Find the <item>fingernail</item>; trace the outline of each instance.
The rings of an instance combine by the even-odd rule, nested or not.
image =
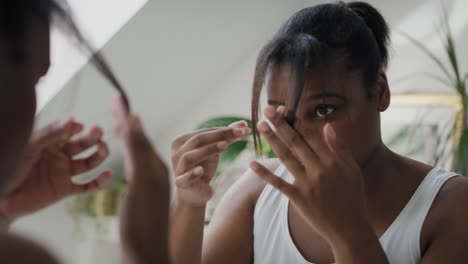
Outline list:
[[[199,166],[194,169],[194,174],[197,175],[202,175],[204,170],[203,167]]]
[[[62,133],[61,138],[64,142],[68,140],[71,136],[71,132],[67,130]]]
[[[227,148],[228,145],[227,142],[220,142],[217,144],[217,148],[220,150],[223,150]]]
[[[108,148],[106,143],[102,142],[100,142],[100,150],[101,154],[108,154]]]
[[[135,116],[134,118],[135,120],[135,124],[136,124],[138,128],[142,128],[142,122],[139,116]]]
[[[272,118],[274,118],[276,114],[276,112],[274,108],[270,106],[268,106],[267,108],[266,106],[265,112],[265,116],[271,119]]]
[[[75,123],[75,125],[74,123],[75,127],[78,131],[79,128],[80,130],[84,128],[84,125],[80,123]]]
[[[101,137],[103,133],[101,129],[98,127],[96,126],[92,128],[91,133],[91,137],[95,138],[99,138]]]
[[[332,140],[336,141],[336,137],[337,137],[336,133],[332,126],[328,123],[326,124],[326,128],[325,128],[328,134]]]
[[[117,109],[117,105],[119,100],[118,98],[118,95],[114,95],[116,96],[113,96],[112,101],[112,106],[114,111],[118,110]]]
[[[99,154],[102,156],[106,156],[108,153],[106,148],[103,148],[99,150]]]
[[[284,116],[286,109],[284,106],[280,106],[277,108],[277,112],[280,116]]]
[[[74,122],[74,117],[71,117],[71,116],[67,118],[62,122],[65,124]]]
[[[264,121],[261,121],[258,126],[259,131],[264,132],[268,132],[270,129],[269,125]]]
[[[240,128],[234,128],[233,131],[233,135],[237,137],[242,136],[244,133],[244,129]]]
[[[250,164],[250,168],[254,170],[258,170],[259,169],[259,165],[255,162],[251,162]]]
[[[105,177],[109,177],[113,175],[113,171],[109,170],[106,171],[102,173],[104,174],[101,174]],[[106,183],[105,181],[104,183]]]
[[[229,125],[231,127],[242,127],[246,125],[247,123],[243,120],[239,121],[237,121]]]

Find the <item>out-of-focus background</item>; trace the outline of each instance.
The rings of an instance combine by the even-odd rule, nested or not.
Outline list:
[[[69,0],[78,24],[96,47],[102,50],[128,91],[135,111],[141,115],[149,135],[165,159],[169,161],[169,145],[174,136],[195,129],[201,122],[217,116],[231,116],[250,117],[250,92],[256,56],[261,48],[286,19],[301,8],[331,1],[297,0],[200,0],[196,1],[142,0]],[[398,32],[403,31],[423,43],[449,66],[441,38],[440,23],[442,4],[446,7],[461,69],[468,69],[468,50],[463,48],[468,41],[468,0],[395,0],[389,1],[373,0],[368,2],[376,6],[384,15],[392,28],[392,48],[388,75],[392,93],[398,94],[395,105],[383,117],[384,137],[398,148],[422,159],[439,161],[433,152],[441,152],[437,132],[456,120],[456,91],[451,86],[432,79],[429,75],[443,75],[437,65],[421,49]],[[110,167],[120,172],[120,162],[112,130],[111,100],[114,90],[94,69],[87,59],[75,49],[58,30],[52,36],[53,63],[50,75],[38,86],[39,102],[38,127],[58,119],[71,116],[90,125],[99,123],[105,129],[113,154],[99,170]],[[115,217],[98,217],[86,215],[80,205],[92,203],[102,204],[105,198],[70,198],[46,210],[20,220],[14,224],[13,229],[43,243],[66,263],[117,263],[118,249],[117,222]],[[408,149],[405,142],[411,135],[423,142],[413,149]],[[434,93],[444,93],[438,98],[447,98],[447,104],[441,105],[433,104]],[[417,125],[408,129],[407,123],[413,124],[418,120]],[[423,115],[419,108],[427,110]]]

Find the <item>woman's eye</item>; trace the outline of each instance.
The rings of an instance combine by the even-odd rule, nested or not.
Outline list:
[[[336,107],[329,105],[319,105],[314,111],[314,116],[320,118],[324,118],[328,116],[334,112],[335,112],[336,108]]]

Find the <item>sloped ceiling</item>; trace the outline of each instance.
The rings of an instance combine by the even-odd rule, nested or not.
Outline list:
[[[92,45],[97,49],[101,49],[110,39],[115,34],[126,24],[148,0],[134,0],[130,1],[124,0],[68,0],[67,2],[72,10],[75,21]],[[84,54],[77,49],[75,43],[71,41],[68,33],[63,31],[63,27],[53,27],[51,39],[51,67],[48,75],[43,78],[38,86],[38,109],[39,111],[53,99],[56,94],[60,91],[73,76],[85,66],[89,58],[89,54]],[[111,14],[104,18],[103,20],[103,14]]]

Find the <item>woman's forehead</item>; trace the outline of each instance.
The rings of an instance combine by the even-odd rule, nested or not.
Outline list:
[[[325,93],[330,93],[339,94],[345,96],[346,91],[345,87],[355,86],[359,85],[359,74],[338,67],[334,69],[311,70],[307,75],[302,93],[302,97],[316,96]],[[288,66],[279,66],[274,70],[270,71],[267,84],[268,99],[277,101],[285,102],[288,96],[292,95],[293,77],[294,77]]]

